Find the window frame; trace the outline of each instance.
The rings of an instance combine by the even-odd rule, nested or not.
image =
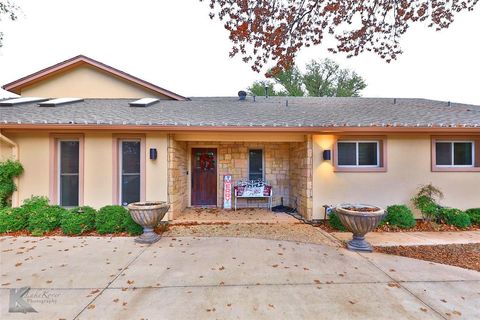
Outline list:
[[[57,193],[58,205],[59,205],[66,208],[73,208],[80,205],[80,197],[79,195],[76,206],[65,206],[61,204],[62,197],[61,180],[62,176],[61,157],[62,150],[61,149],[61,143],[64,142],[78,142],[79,152],[79,162],[78,173],[76,174],[62,174],[65,175],[70,175],[68,176],[77,175],[78,177],[79,183],[79,187],[78,194],[80,195],[80,142],[78,139],[73,139],[61,138],[56,141],[58,153],[57,151],[57,159],[56,159],[58,164],[57,167]]]
[[[333,156],[332,160],[334,167],[334,172],[387,172],[387,140],[385,136],[340,136],[335,138],[333,149]],[[377,165],[359,165],[359,154],[358,149],[359,143],[377,143]],[[356,165],[339,165],[338,162],[339,157],[338,154],[338,143],[356,143]]]
[[[247,175],[248,180],[252,180],[250,178],[250,151],[255,150],[261,150],[262,154],[262,181],[265,181],[265,152],[264,148],[249,148],[248,151],[248,155],[247,168],[248,170]]]
[[[146,148],[145,135],[131,134],[113,134],[113,145],[112,147],[113,151],[113,155],[112,192],[112,203],[119,205],[122,205],[122,185],[121,187],[122,179],[122,168],[121,157],[122,157],[120,145],[122,141],[140,141],[140,201],[146,201],[145,193],[146,187]]]
[[[446,172],[450,171],[457,172],[480,172],[480,136],[475,135],[467,136],[443,136],[431,136],[431,172]],[[472,165],[454,165],[454,143],[472,143]],[[436,160],[436,143],[450,143],[451,147],[452,155],[452,165],[437,165]]]
[[[78,175],[79,179],[78,184],[79,184],[78,197],[78,206],[84,206],[84,138],[83,134],[75,134],[77,133],[69,134],[55,133],[50,135],[50,154],[49,195],[50,203],[54,205],[60,205],[61,198],[60,197],[60,158],[61,154],[60,145],[60,141],[79,141],[79,170]]]

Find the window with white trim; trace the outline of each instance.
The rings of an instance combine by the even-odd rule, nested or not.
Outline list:
[[[436,161],[435,165],[438,167],[474,167],[475,159],[475,145],[474,141],[435,141],[435,157]]]
[[[141,141],[138,139],[130,139],[126,140],[119,140],[119,186],[120,204],[125,206],[131,203],[140,201],[141,193]]]
[[[80,142],[77,140],[58,140],[58,199],[60,206],[70,207],[79,206],[79,179],[80,163],[79,159],[80,153]]]
[[[337,141],[337,167],[381,167],[380,154],[380,141]]]

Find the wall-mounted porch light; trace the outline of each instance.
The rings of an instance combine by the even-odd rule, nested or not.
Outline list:
[[[156,160],[157,158],[157,149],[155,148],[150,148],[149,152],[150,154],[150,159],[152,160]]]
[[[330,160],[331,160],[331,150],[324,150],[323,153],[323,160],[327,161]]]

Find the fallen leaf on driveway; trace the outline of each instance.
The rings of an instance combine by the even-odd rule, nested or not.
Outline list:
[[[15,264],[15,267],[17,267],[23,264],[20,262],[19,262]]]
[[[463,314],[461,312],[454,310],[452,313],[456,315],[460,316]]]
[[[96,307],[94,306],[96,305],[92,304],[88,306],[87,309],[93,309]]]
[[[268,304],[268,305],[270,308],[274,308],[276,307],[272,304]]]
[[[389,282],[391,283],[388,283],[388,286],[394,288],[392,287],[398,288],[402,287],[397,283],[393,282]]]
[[[429,311],[425,308],[421,307],[420,310],[424,312],[425,312]]]

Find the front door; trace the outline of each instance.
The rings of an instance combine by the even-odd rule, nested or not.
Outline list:
[[[217,203],[217,150],[214,148],[192,148],[191,167],[191,202],[192,206],[215,206]]]

